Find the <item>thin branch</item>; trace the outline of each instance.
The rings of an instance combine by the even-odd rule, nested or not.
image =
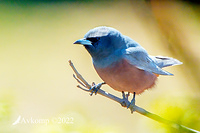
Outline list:
[[[127,107],[131,110],[132,113],[134,111],[145,116],[150,118],[154,120],[165,124],[170,126],[174,128],[182,131],[186,131],[192,133],[200,133],[199,131],[192,129],[182,125],[176,123],[172,121],[170,121],[159,116],[155,114],[149,112],[142,108],[137,106],[138,105],[133,105],[135,106],[131,106]],[[77,87],[83,90],[88,92],[92,92],[93,91],[92,87],[96,84],[91,85],[82,77],[76,69],[70,59],[69,62],[69,63],[75,74],[75,75],[72,76],[77,80],[77,82],[83,86],[84,87],[82,87],[78,85]],[[109,93],[99,88],[97,92],[96,93],[106,97],[113,100],[114,101],[121,104],[124,107],[126,107],[131,104],[130,103],[127,99],[128,98],[120,98]],[[97,84],[101,86],[103,84]]]
[[[91,84],[90,86],[88,83],[78,72],[71,61],[72,60],[69,60],[69,64],[75,73],[78,79],[82,79],[81,80],[83,83],[83,85],[84,83],[87,88],[91,88]]]

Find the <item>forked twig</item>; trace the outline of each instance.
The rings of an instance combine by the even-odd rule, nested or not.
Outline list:
[[[184,131],[192,133],[200,133],[199,131],[192,129],[182,125],[176,123],[172,121],[170,121],[159,116],[155,114],[149,112],[142,108],[135,105],[136,106],[132,106],[128,107],[131,111],[132,112],[134,111],[143,115],[157,121],[168,125],[172,127],[181,131]],[[76,69],[71,61],[72,60],[69,60],[69,64],[73,70],[75,74],[75,75],[72,76],[77,80],[77,82],[83,86],[82,88],[79,84],[77,87],[83,90],[88,92],[92,92],[93,90],[91,89],[92,87],[79,73]],[[98,91],[96,93],[104,96],[110,99],[111,99],[116,102],[120,103],[123,107],[126,107],[131,103],[126,99],[123,99],[115,96],[102,90],[103,89],[98,89]]]

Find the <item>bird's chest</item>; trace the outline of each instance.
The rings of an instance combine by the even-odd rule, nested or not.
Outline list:
[[[102,79],[103,80],[111,87],[116,90],[121,91],[135,92],[138,94],[139,94],[144,91],[144,90],[152,87],[155,83],[155,81],[157,77],[152,73],[142,70],[139,69],[129,63],[128,62],[127,60],[123,59],[120,61],[115,62],[108,66],[104,68],[101,68],[94,66],[97,72]]]

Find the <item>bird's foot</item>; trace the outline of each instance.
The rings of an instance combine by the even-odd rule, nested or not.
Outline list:
[[[91,97],[93,94],[94,92],[95,94],[96,95],[98,91],[101,87],[103,84],[107,84],[104,82],[97,84],[96,85],[93,81],[92,86],[90,89],[91,93],[90,94]],[[92,91],[91,92],[91,90],[92,90]]]
[[[135,106],[135,97],[136,93],[134,91],[133,96],[133,98],[130,103],[127,107],[128,108],[130,108],[132,114],[135,110],[134,108]]]
[[[122,92],[123,102],[122,100],[121,104],[123,107],[127,107],[128,106],[127,103],[129,102],[128,99],[128,98],[130,94],[130,93],[129,91],[126,95],[123,90]]]

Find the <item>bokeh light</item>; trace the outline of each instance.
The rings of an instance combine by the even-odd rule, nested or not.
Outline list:
[[[81,74],[91,83],[94,81],[98,83],[102,81],[98,76],[92,65],[91,57],[83,47],[78,45],[74,45],[73,42],[83,37],[88,30],[101,25],[111,26],[138,42],[152,55],[160,55],[173,57],[179,59],[184,65],[164,68],[176,76],[160,76],[155,88],[151,89],[136,97],[136,104],[141,107],[160,116],[200,131],[199,92],[200,94],[200,57],[199,53],[200,45],[200,22],[199,5],[197,3],[182,1],[156,1],[152,0],[146,1],[100,1],[88,0],[84,1],[72,0],[68,1],[64,0],[51,0],[39,1],[27,0],[23,1],[9,0],[1,0],[0,4],[0,94],[0,126],[1,132],[10,133],[62,133],[66,132],[73,133],[124,133],[133,132],[137,133],[146,132],[150,133],[161,132],[178,132],[173,129],[136,113],[131,114],[130,111],[124,108],[112,101],[99,95],[92,96],[81,90],[76,87],[77,83],[72,76],[73,72],[68,64],[68,59],[72,60],[74,64]],[[102,89],[114,94],[121,97],[121,92],[117,92],[105,85]],[[31,124],[31,120],[43,120],[47,118],[50,122],[47,125],[40,122]],[[22,122],[15,125],[12,124],[20,117]],[[67,121],[72,123],[64,123]]]

